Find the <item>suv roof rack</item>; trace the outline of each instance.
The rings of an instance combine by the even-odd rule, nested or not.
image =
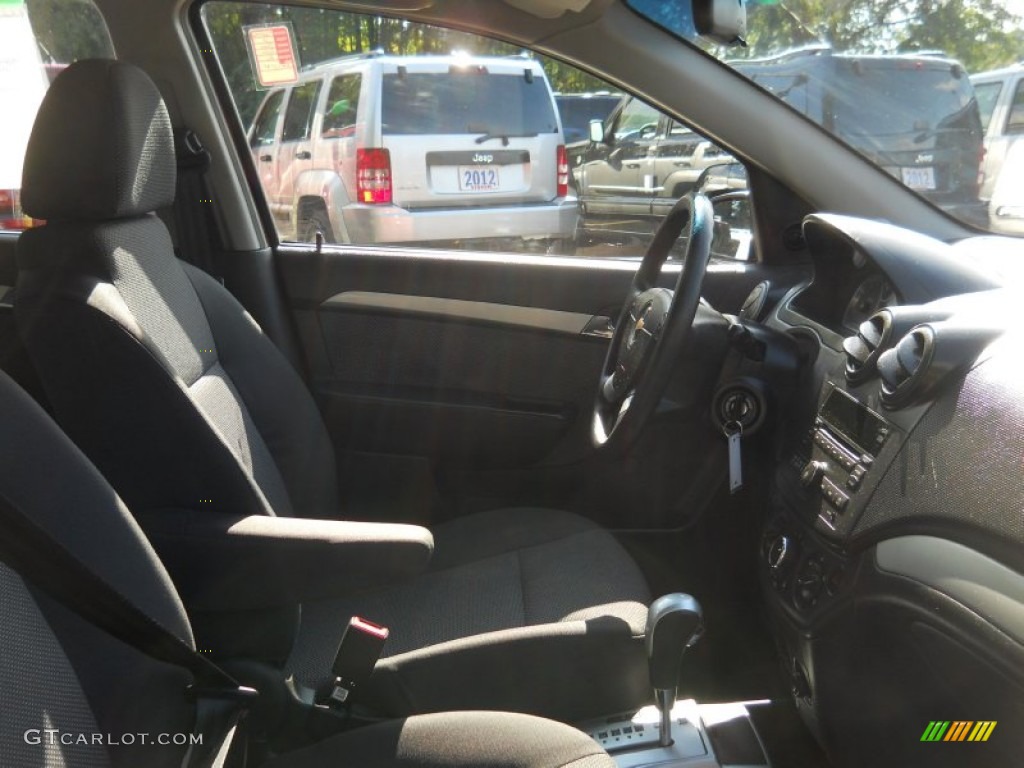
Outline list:
[[[830,55],[835,53],[831,45],[821,43],[819,44],[812,44],[788,50],[774,55],[754,58],[731,59],[726,62],[732,65],[759,64],[782,62],[797,58],[825,55]]]
[[[301,67],[301,71],[307,72],[323,66],[335,65],[339,62],[378,58],[389,55],[383,48],[377,48],[371,51],[352,53],[310,64],[305,64]]]
[[[835,51],[829,44],[814,44],[793,49],[771,56],[746,59],[730,59],[727,63],[738,68],[750,65],[763,65],[784,63],[805,58],[821,56],[833,56],[844,59],[862,59],[866,60],[889,59],[895,60],[902,59],[940,59],[958,63],[944,51],[931,49],[916,51],[904,51],[888,54],[844,52]]]

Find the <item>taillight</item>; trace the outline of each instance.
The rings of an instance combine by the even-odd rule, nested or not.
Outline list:
[[[391,167],[389,150],[385,148],[370,148],[368,149],[357,149],[356,178],[356,188],[358,200],[363,203],[380,204],[387,204],[392,202],[392,190]]]
[[[33,226],[33,220],[25,216],[21,210],[19,190],[12,190],[0,189],[0,230],[20,230]]]
[[[565,145],[558,145],[556,156],[557,178],[557,186],[556,197],[564,197],[568,194],[569,170],[568,157]]]

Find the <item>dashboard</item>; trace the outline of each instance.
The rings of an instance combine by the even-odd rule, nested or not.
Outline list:
[[[798,340],[808,364],[793,413],[780,440],[761,540],[759,575],[773,631],[799,712],[833,757],[848,765],[960,765],[964,756],[921,755],[918,732],[934,719],[999,719],[1024,722],[1024,494],[1024,368],[1017,359],[1024,335],[1016,326],[1015,295],[942,243],[889,225],[837,216],[813,215],[804,222],[804,233],[813,262],[813,277],[789,291],[764,323]],[[1011,764],[1024,744],[1020,728],[990,745],[980,765]],[[899,738],[880,753],[876,737],[883,732]]]

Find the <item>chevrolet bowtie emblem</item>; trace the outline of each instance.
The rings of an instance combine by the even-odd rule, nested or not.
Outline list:
[[[636,321],[634,326],[629,332],[626,342],[626,347],[631,348],[635,342],[638,333],[645,330],[645,319],[652,308],[652,304],[647,304],[641,312],[640,316]]]

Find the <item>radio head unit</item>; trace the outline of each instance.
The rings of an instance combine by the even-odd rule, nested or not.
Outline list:
[[[820,408],[819,417],[825,426],[865,454],[877,456],[891,432],[890,425],[880,416],[839,388],[833,387]]]

